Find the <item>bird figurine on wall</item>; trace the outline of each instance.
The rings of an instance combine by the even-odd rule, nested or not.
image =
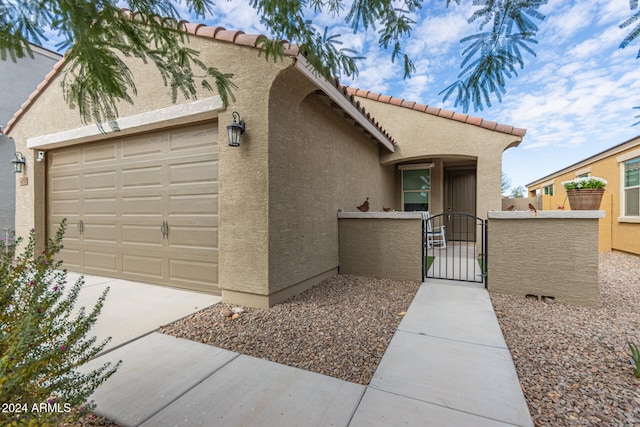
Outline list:
[[[528,205],[530,212],[531,210],[534,214],[534,216],[537,216],[537,210],[533,204],[529,203]]]
[[[357,209],[362,212],[367,212],[369,209],[369,198],[367,197],[365,201],[359,206],[358,205]]]
[[[513,210],[515,206],[513,205],[511,205],[505,209],[508,211],[513,211]]]

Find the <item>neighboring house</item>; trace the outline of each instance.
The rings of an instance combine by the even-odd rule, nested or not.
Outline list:
[[[266,61],[256,48],[262,36],[188,23],[191,46],[201,52],[202,60],[233,76],[235,101],[226,109],[217,95],[203,90],[196,100],[179,100],[175,104],[153,67],[130,60],[138,91],[134,105],[120,104],[120,132],[103,134],[94,126],[83,126],[77,112],[66,108],[59,83],[65,66],[62,61],[9,125],[8,133],[27,155],[29,185],[20,187],[17,196],[17,231],[25,234],[31,227],[53,234],[63,217],[69,221],[62,256],[69,270],[220,293],[227,302],[267,308],[339,272],[337,210],[353,211],[368,197],[371,211],[429,209],[433,214],[460,207],[481,216],[501,208],[501,166],[503,150],[521,143],[525,130],[350,88],[316,76],[295,46],[287,46],[284,61]],[[225,127],[231,124],[234,110],[247,124],[239,147],[229,146]],[[33,165],[38,151],[46,151],[46,161]],[[44,245],[44,233],[40,234],[38,245]]]
[[[31,44],[33,58],[28,55],[13,62],[10,57],[5,60],[0,60],[0,111],[0,157],[1,161],[0,174],[0,185],[2,197],[0,199],[0,237],[11,239],[15,220],[15,199],[16,177],[13,171],[11,161],[14,157],[16,151],[14,142],[2,133],[3,129],[14,114],[42,81],[44,77],[62,57],[58,54]]]
[[[600,208],[606,212],[606,217],[599,220],[599,252],[617,250],[640,255],[640,136],[610,148],[572,165],[535,181],[527,185],[530,197],[541,196],[543,209],[571,209],[562,182],[584,176],[594,176],[606,179],[608,181]]]

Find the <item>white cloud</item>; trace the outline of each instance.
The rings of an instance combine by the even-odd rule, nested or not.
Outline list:
[[[401,97],[407,100],[418,102],[425,103],[421,98],[423,98],[424,89],[432,82],[432,79],[425,75],[418,75],[406,81],[403,92],[401,93]]]
[[[459,41],[464,35],[468,33],[469,26],[466,20],[466,15],[470,12],[465,8],[451,6],[444,15],[430,15],[419,23],[416,27],[412,37],[407,46],[407,53],[411,55],[424,55],[437,56],[449,53],[451,49],[459,50]]]
[[[543,33],[545,37],[555,39],[554,43],[561,43],[574,36],[581,30],[589,26],[593,18],[594,6],[591,2],[576,2],[574,3],[562,5],[549,11],[543,27]]]
[[[628,0],[600,0],[599,3],[600,7],[600,11],[598,19],[598,24],[609,25],[616,25],[631,15],[631,13]]]

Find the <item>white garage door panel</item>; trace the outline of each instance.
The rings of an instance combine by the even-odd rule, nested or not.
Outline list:
[[[48,203],[49,233],[54,234],[61,219],[67,218],[68,224],[62,255],[66,269],[182,287],[218,294],[218,164],[217,123],[209,123],[50,151],[48,157]],[[166,220],[169,235],[163,236],[162,229]]]

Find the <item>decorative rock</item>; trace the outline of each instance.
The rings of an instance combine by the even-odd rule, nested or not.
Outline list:
[[[388,344],[402,318],[398,313],[406,311],[419,286],[420,282],[403,282],[346,275],[336,275],[285,302],[266,309],[242,309],[244,313],[234,313],[227,318],[219,316],[226,304],[221,304],[202,311],[162,328],[162,332],[248,355],[261,358],[327,375],[333,375],[343,380],[361,384],[369,383]]]
[[[638,423],[640,416],[640,379],[635,378],[627,361],[630,355],[626,340],[640,341],[638,329],[638,314],[640,310],[640,287],[637,282],[640,271],[640,257],[612,252],[599,254],[599,274],[600,306],[592,308],[570,306],[556,302],[547,296],[542,296],[543,305],[525,298],[496,294],[491,295],[495,310],[503,314],[498,317],[507,344],[510,349],[519,378],[523,385],[535,426],[561,427],[630,426]]]
[[[231,308],[231,310],[233,313],[241,314],[244,313],[244,309],[241,307],[235,307]]]
[[[231,317],[231,320],[235,320],[239,318],[240,316],[240,314],[238,313],[233,313]]]
[[[232,317],[234,313],[233,312],[233,311],[226,307],[221,311],[221,314],[225,317]]]

